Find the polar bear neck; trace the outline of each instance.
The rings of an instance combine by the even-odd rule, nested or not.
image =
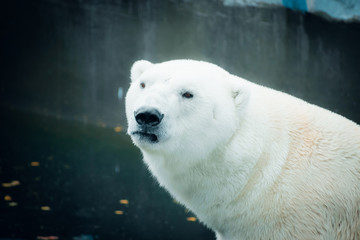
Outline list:
[[[216,232],[219,239],[311,239],[315,237],[327,239],[341,238],[348,239],[353,230],[359,231],[359,193],[360,129],[358,125],[340,116],[283,93],[252,84],[251,99],[240,124],[229,141],[210,152],[206,158],[190,160],[188,153],[173,155],[156,152],[148,152],[142,149],[144,160],[160,185],[167,189],[173,197],[195,213],[199,219]]]
[[[275,145],[277,141],[263,138],[264,135],[271,136],[270,130],[264,122],[269,121],[262,106],[252,106],[252,109],[257,109],[257,112],[248,112],[246,117],[227,144],[227,147],[220,146],[212,151],[206,159],[202,159],[192,164],[186,164],[180,159],[174,159],[174,156],[168,156],[161,154],[143,152],[144,160],[152,173],[163,187],[168,190],[173,197],[192,211],[204,222],[212,228],[221,230],[227,220],[222,217],[226,216],[222,213],[236,201],[236,205],[241,208],[249,203],[254,201],[260,197],[254,193],[262,193],[262,191],[272,184],[271,178],[264,179],[263,174],[271,175],[274,182],[278,172],[281,168],[281,161],[271,162],[267,160],[274,158],[270,148],[282,149]],[[287,150],[276,151],[277,159],[286,159]],[[285,138],[285,136],[276,135],[277,138]],[[258,127],[254,130],[253,126],[255,123]],[[231,218],[231,214],[227,214],[227,218]],[[258,104],[254,100],[252,104]],[[269,146],[269,142],[272,142],[272,146]],[[264,132],[269,132],[269,134],[264,134]]]

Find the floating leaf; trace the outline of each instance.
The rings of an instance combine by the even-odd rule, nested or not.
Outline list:
[[[44,240],[57,240],[60,238],[56,236],[38,236],[37,239]]]
[[[6,195],[5,197],[4,195],[4,200],[7,201],[11,201],[12,199],[10,195]]]
[[[38,162],[31,162],[30,165],[34,167],[39,166],[41,164]]]
[[[7,204],[11,207],[14,207],[18,205],[18,203],[16,202],[10,202]]]
[[[8,188],[8,187],[12,187],[20,185],[20,181],[16,180],[13,181],[8,183],[2,183],[2,186]]]
[[[40,210],[41,209],[43,211],[49,211],[52,209],[48,206],[41,206]]]
[[[187,221],[195,222],[197,219],[194,217],[189,217],[188,216]]]
[[[116,126],[114,129],[115,132],[121,132],[122,131],[122,127],[120,126]]]

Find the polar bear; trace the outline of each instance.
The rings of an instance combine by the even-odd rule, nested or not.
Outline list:
[[[141,60],[134,63],[131,69],[131,85],[126,96],[126,112],[128,123],[128,133],[136,146],[140,148],[146,165],[157,180],[173,197],[196,214],[199,220],[216,232],[217,239],[355,239],[360,239],[360,126],[341,116],[281,92],[260,86],[233,75],[216,65],[206,62],[190,60],[176,60],[155,64]]]

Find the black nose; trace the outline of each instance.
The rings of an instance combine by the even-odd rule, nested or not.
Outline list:
[[[140,108],[139,110],[134,113],[136,121],[139,125],[146,126],[156,126],[160,123],[163,118],[164,115],[162,114],[157,110],[153,108]]]

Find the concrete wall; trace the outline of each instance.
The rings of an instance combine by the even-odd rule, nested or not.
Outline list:
[[[41,0],[37,1],[15,0],[8,0],[3,3],[0,14],[2,30],[0,41],[1,46],[0,59],[2,69],[0,91],[1,106],[105,126],[126,125],[123,98],[118,99],[119,89],[125,93],[129,85],[129,70],[134,60],[145,59],[156,62],[179,58],[191,58],[209,61],[219,65],[231,72],[261,84],[284,91],[339,113],[360,123],[360,73],[359,68],[360,46],[360,23],[332,22],[310,14],[292,11],[285,8],[265,8],[226,6],[220,1],[141,0],[133,1],[123,0],[113,1],[107,0],[99,1]]]

